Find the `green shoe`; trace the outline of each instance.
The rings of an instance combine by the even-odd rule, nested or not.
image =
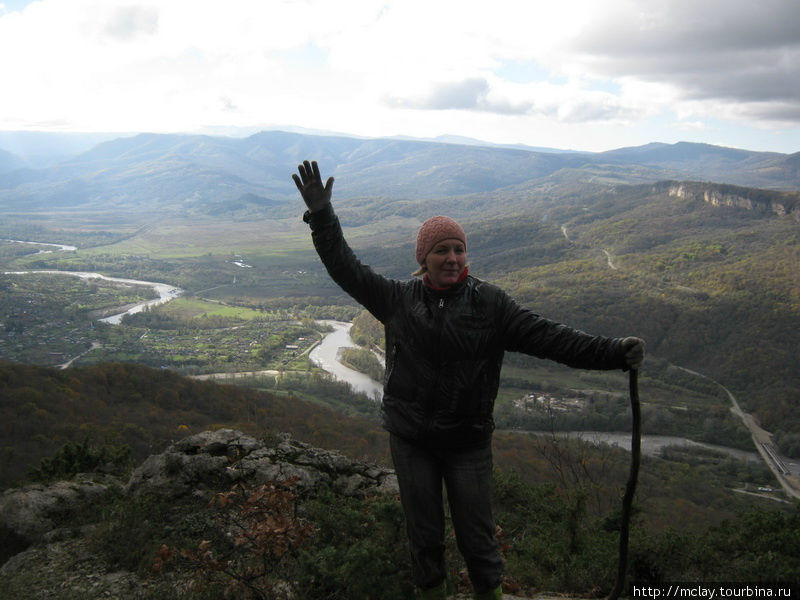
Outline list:
[[[433,588],[422,590],[419,596],[420,600],[446,600],[447,596],[447,588],[446,581],[443,581],[441,584]]]
[[[479,594],[475,592],[474,596],[473,596],[475,600],[502,600],[503,598],[502,585],[500,585],[493,590]]]

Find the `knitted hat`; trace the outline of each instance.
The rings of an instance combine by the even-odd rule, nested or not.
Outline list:
[[[458,223],[449,217],[443,216],[434,216],[425,221],[420,228],[417,236],[416,253],[416,259],[419,265],[423,265],[428,254],[438,242],[448,239],[456,239],[462,242],[466,249],[466,236],[464,231]]]

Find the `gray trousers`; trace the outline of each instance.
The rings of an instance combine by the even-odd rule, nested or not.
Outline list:
[[[445,520],[442,483],[446,487],[449,506],[458,547],[466,563],[474,591],[480,593],[492,591],[502,583],[503,562],[499,553],[491,504],[492,488],[492,453],[490,441],[481,447],[458,450],[421,447],[391,434],[390,439],[391,453],[398,481],[412,557],[415,584],[422,589],[428,589],[441,584],[446,578],[444,555]]]

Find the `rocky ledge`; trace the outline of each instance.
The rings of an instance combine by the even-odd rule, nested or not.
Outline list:
[[[186,438],[170,446],[164,453],[151,456],[135,470],[126,486],[126,492],[135,496],[144,494],[173,499],[189,495],[207,495],[230,487],[234,482],[242,481],[253,485],[295,478],[297,488],[301,490],[327,485],[340,494],[347,496],[362,496],[367,494],[396,493],[397,483],[393,471],[373,465],[353,461],[337,452],[319,449],[294,439],[287,434],[279,434],[273,444],[263,442],[235,430],[224,429],[200,433]]]
[[[327,486],[343,496],[360,496],[396,493],[397,483],[393,471],[374,465],[351,460],[337,452],[319,449],[281,433],[271,440],[260,440],[230,428],[194,434],[169,446],[163,453],[151,456],[134,470],[126,483],[108,475],[79,475],[71,480],[7,490],[0,495],[0,590],[14,594],[16,590],[25,589],[24,598],[150,598],[149,583],[128,572],[113,572],[89,553],[85,538],[92,524],[76,528],[59,526],[74,516],[83,515],[82,523],[109,494],[154,497],[168,501],[191,497],[203,499],[230,488],[236,482],[257,485],[272,481],[295,480],[295,490],[302,491]]]

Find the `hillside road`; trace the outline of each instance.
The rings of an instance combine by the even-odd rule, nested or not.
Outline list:
[[[790,497],[800,500],[800,464],[781,455],[779,451],[772,441],[772,434],[761,427],[752,415],[743,411],[734,395],[724,386],[718,382],[700,373],[681,367],[677,367],[684,371],[711,381],[722,388],[732,403],[731,412],[740,418],[751,434],[755,447],[780,484],[783,489]]]

